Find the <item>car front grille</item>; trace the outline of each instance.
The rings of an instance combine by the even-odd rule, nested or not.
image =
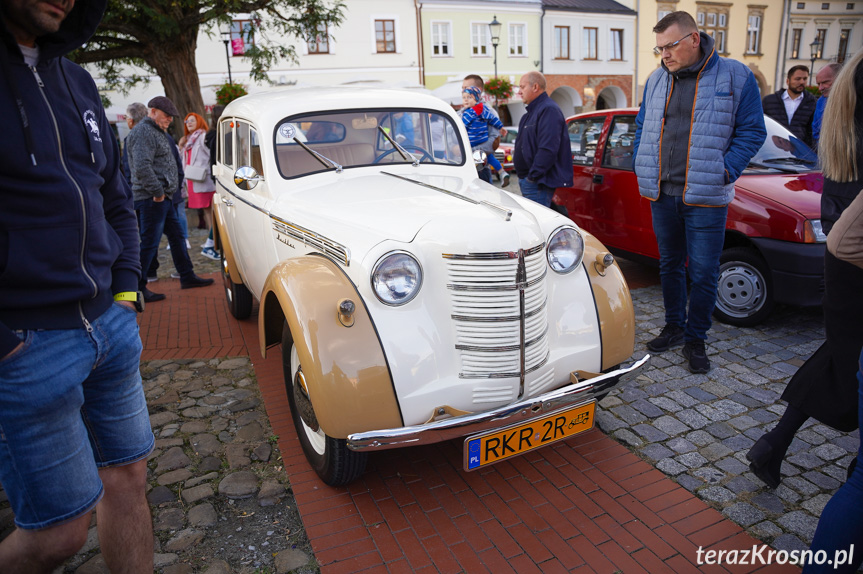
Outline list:
[[[505,163],[505,152],[502,150],[496,150],[494,153],[495,158],[501,163]]]
[[[545,246],[541,245],[519,252],[458,254],[445,254],[448,280],[447,287],[450,294],[456,339],[455,346],[461,361],[460,378],[487,379],[521,377],[542,367],[549,358],[548,334]],[[489,394],[497,394],[489,388]]]

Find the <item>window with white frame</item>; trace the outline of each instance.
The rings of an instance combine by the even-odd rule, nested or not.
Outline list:
[[[232,56],[243,56],[248,47],[254,45],[254,35],[252,29],[252,20],[244,19],[246,20],[233,20],[231,24],[231,52]]]
[[[763,17],[763,9],[750,7],[748,18],[747,33],[746,54],[760,54],[760,45]]]
[[[840,31],[839,46],[837,56],[837,63],[844,63],[848,55],[848,46],[849,38],[851,33],[851,29],[843,29]]]
[[[376,53],[396,53],[395,27],[395,21],[390,19],[375,19],[375,31]]]
[[[623,61],[623,39],[624,29],[610,29],[610,48],[609,59],[612,60]]]
[[[792,35],[791,48],[790,59],[800,59],[800,50],[802,35],[802,29],[797,28],[792,30]]]
[[[709,2],[699,2],[697,5],[697,13],[696,20],[699,24],[699,29],[714,39],[717,52],[723,54],[727,53],[726,46],[726,39],[728,27],[728,18],[730,5],[721,4]]]
[[[329,47],[329,41],[327,25],[326,23],[320,23],[312,34],[308,42],[308,54],[327,54],[330,52]]]
[[[473,56],[488,56],[490,53],[490,37],[488,23],[471,23],[471,52]]]
[[[585,60],[598,60],[598,28],[590,27],[585,27],[583,30],[583,45],[582,58]]]
[[[525,56],[527,54],[526,49],[526,28],[524,24],[509,24],[509,55],[515,57]]]
[[[432,56],[451,56],[451,24],[448,22],[431,22],[432,51]]]
[[[553,47],[554,59],[561,60],[566,60],[570,59],[570,26],[555,26],[554,30]]]

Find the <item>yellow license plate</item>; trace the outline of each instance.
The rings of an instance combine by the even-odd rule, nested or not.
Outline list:
[[[471,471],[576,435],[593,428],[594,424],[595,400],[590,403],[559,411],[542,418],[525,423],[491,431],[467,438],[464,445],[465,459],[465,470]]]

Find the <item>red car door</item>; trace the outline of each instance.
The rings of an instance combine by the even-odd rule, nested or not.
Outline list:
[[[556,202],[567,207],[570,217],[583,228],[594,235],[608,247],[657,259],[658,249],[652,226],[649,201],[639,195],[636,177],[632,167],[635,130],[635,113],[624,112],[570,120],[571,132],[573,125],[601,118],[605,123],[589,168],[584,168],[574,165],[574,187],[557,189]]]
[[[594,202],[593,180],[596,169],[595,165],[596,153],[599,148],[600,139],[606,119],[606,115],[593,115],[589,117],[569,120],[568,127],[573,166],[573,188],[557,188],[554,203],[564,206],[567,210],[568,216],[582,228],[593,234],[595,208]]]

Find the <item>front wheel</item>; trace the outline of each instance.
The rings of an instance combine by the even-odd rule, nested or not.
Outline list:
[[[713,315],[721,322],[735,326],[750,327],[761,323],[770,315],[774,306],[772,279],[769,268],[761,256],[753,249],[738,247],[725,250],[721,255],[716,306]]]
[[[350,483],[362,474],[366,466],[367,454],[353,451],[348,448],[345,440],[333,438],[325,434],[318,424],[312,404],[307,392],[305,379],[293,339],[286,322],[283,328],[282,343],[282,357],[286,392],[290,403],[291,413],[299,440],[304,453],[311,466],[323,481],[330,486],[338,486]]]
[[[224,248],[221,251],[221,274],[227,302],[231,315],[235,318],[241,320],[246,319],[251,315],[253,303],[253,298],[251,293],[244,283],[234,283],[228,271],[227,263],[224,253]]]

